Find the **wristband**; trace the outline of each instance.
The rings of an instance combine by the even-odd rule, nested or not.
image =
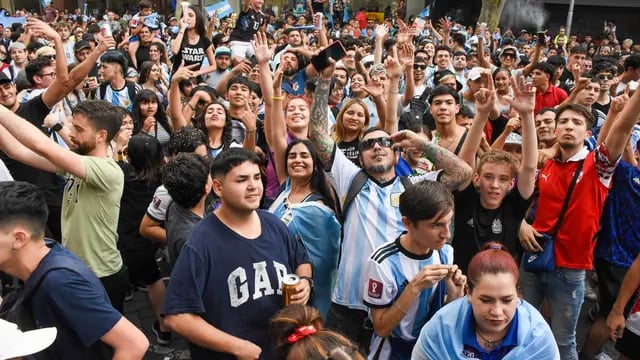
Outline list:
[[[257,129],[255,128],[251,129],[246,129],[245,132],[248,133],[252,132],[256,132]]]
[[[63,129],[63,127],[62,123],[57,123],[51,127],[50,130],[54,132],[57,132]]]
[[[395,301],[393,304],[402,314],[407,315],[407,311],[405,311],[401,308],[400,307]]]
[[[284,100],[284,96],[272,96],[272,100]]]

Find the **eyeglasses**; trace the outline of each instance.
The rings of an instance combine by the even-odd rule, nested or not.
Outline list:
[[[603,80],[607,79],[609,80],[613,80],[614,78],[615,77],[611,74],[598,74],[597,77],[598,79]]]
[[[50,54],[52,55],[43,55],[40,57],[46,58],[51,60],[55,60],[56,59],[56,55],[54,54]]]
[[[425,63],[424,65],[418,64],[413,64],[413,68],[416,70],[421,69],[419,70],[424,70],[428,67],[427,66]]]
[[[380,137],[376,138],[372,138],[365,140],[361,141],[360,146],[361,151],[367,150],[372,148],[377,144],[378,144],[383,147],[391,147],[392,143],[390,137]]]
[[[40,74],[40,77],[44,77],[49,76],[52,78],[55,78],[56,76],[56,72],[54,72],[56,71],[44,74]]]

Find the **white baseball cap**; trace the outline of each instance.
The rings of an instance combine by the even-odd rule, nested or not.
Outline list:
[[[0,360],[11,359],[37,353],[49,347],[55,340],[57,333],[57,329],[53,327],[39,329],[23,332],[19,330],[16,324],[0,319]]]

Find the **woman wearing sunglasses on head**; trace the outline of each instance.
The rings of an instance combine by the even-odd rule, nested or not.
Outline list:
[[[560,359],[559,351],[549,326],[537,310],[518,296],[517,287],[519,275],[518,265],[503,244],[492,242],[486,244],[480,252],[474,256],[469,264],[467,278],[468,294],[443,308],[423,327],[412,355],[412,359],[416,360],[450,358],[513,359],[521,360]]]

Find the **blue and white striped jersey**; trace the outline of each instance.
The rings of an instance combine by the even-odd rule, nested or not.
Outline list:
[[[402,247],[399,236],[396,240],[388,242],[377,248],[367,262],[364,268],[366,280],[361,290],[363,295],[363,302],[371,308],[386,308],[392,305],[412,279],[417,275],[424,266],[442,264],[453,264],[453,248],[447,244],[440,250],[435,250],[427,255],[419,255],[411,253]],[[439,309],[430,309],[431,299],[439,292],[435,290],[439,286],[444,286],[444,282],[440,282],[430,288],[423,290],[411,307],[406,309],[407,313],[396,328],[392,329],[392,337],[399,338],[406,341],[411,341],[417,339],[423,326],[427,321],[429,313]],[[374,334],[370,349],[370,354],[378,354],[378,360],[388,359],[390,354],[390,342]],[[443,298],[438,301],[434,301],[434,304],[442,304]],[[440,289],[443,295],[445,289]]]
[[[381,185],[370,177],[353,200],[343,225],[344,233],[337,279],[332,298],[333,302],[353,309],[368,310],[362,300],[362,289],[366,279],[363,268],[367,258],[372,254],[374,249],[381,245],[398,237],[405,229],[401,219],[399,208],[399,198],[404,189],[400,177],[396,177],[393,181]],[[346,158],[341,151],[334,149],[334,158],[329,176],[343,205],[350,185],[356,175],[361,169]],[[413,183],[425,180],[437,180],[440,170],[422,175],[410,178]]]

